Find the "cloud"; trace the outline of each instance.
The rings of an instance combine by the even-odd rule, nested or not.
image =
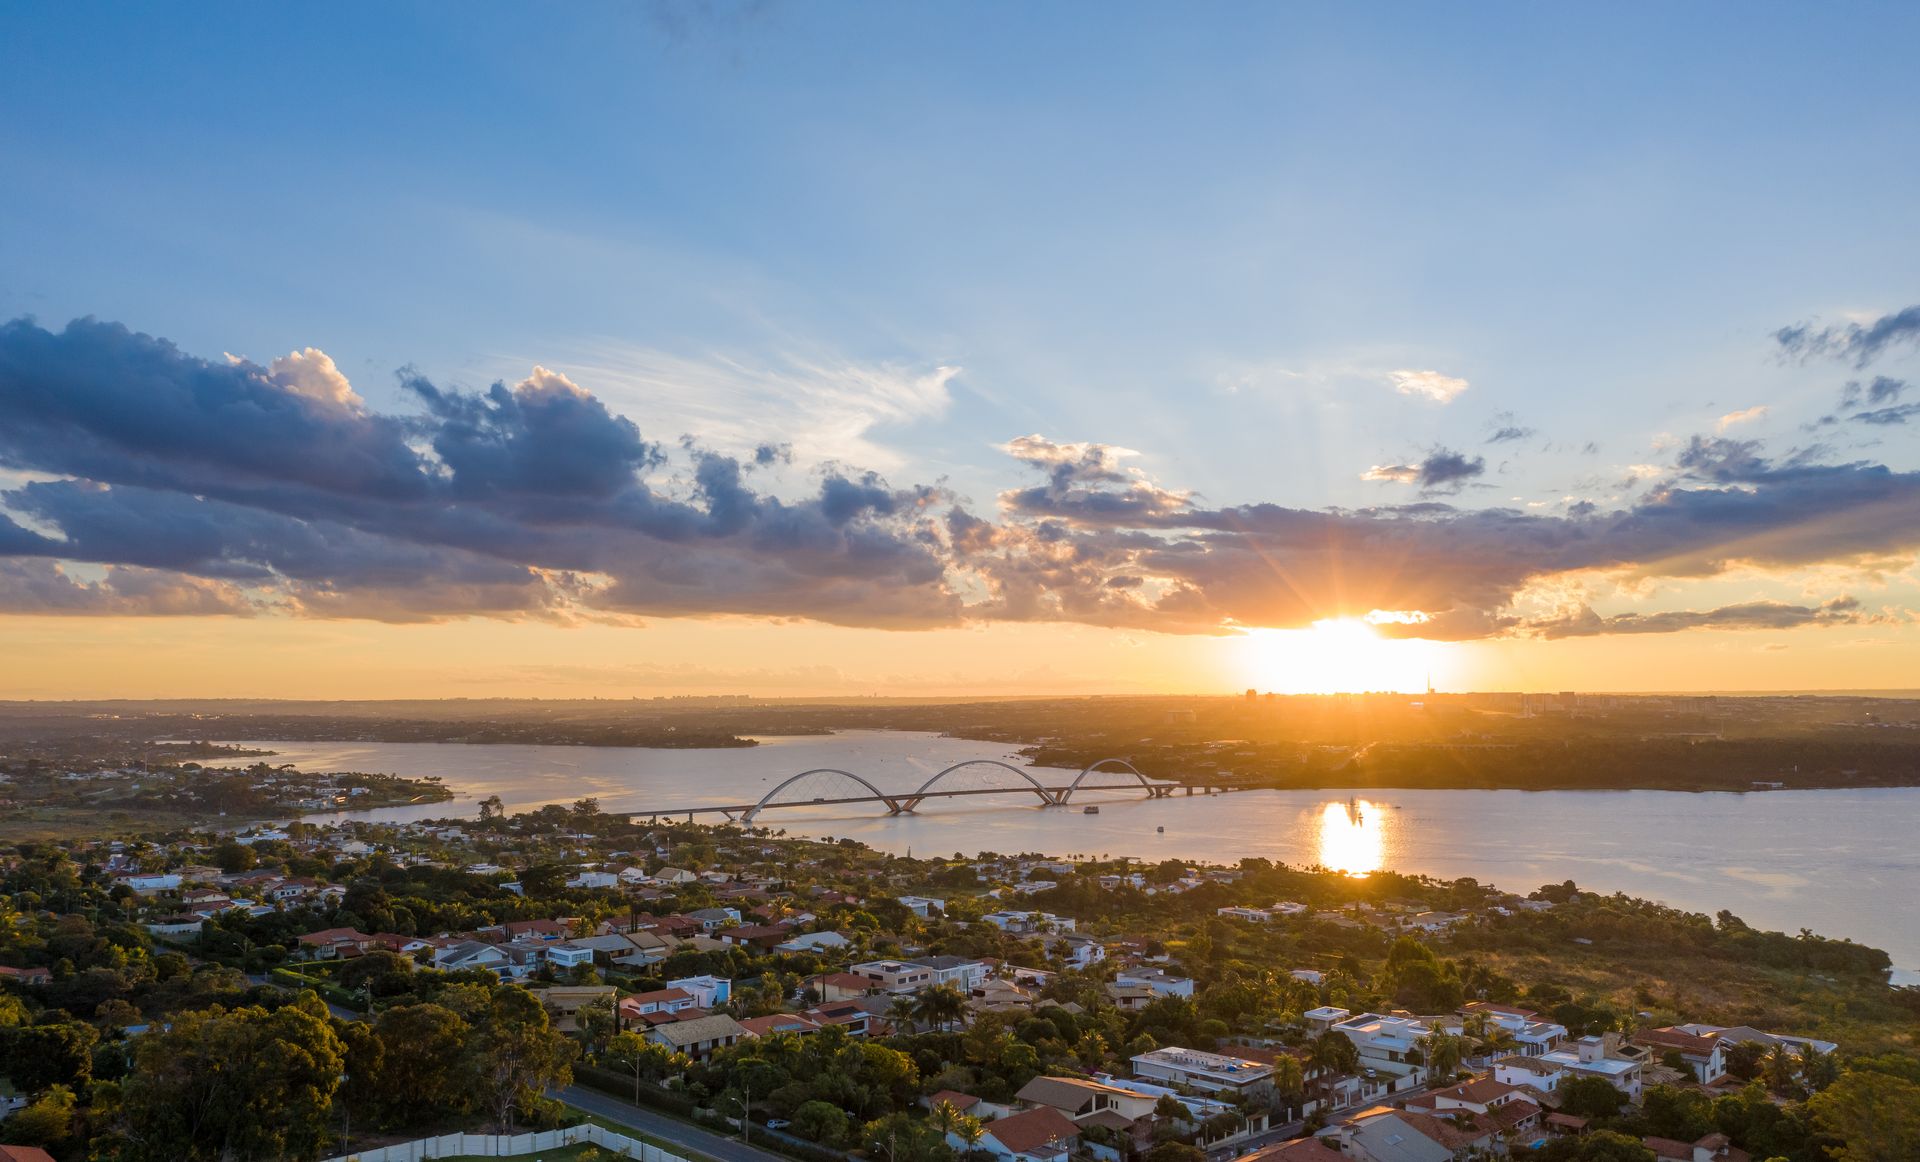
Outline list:
[[[1395,390],[1404,395],[1423,397],[1444,404],[1450,402],[1470,387],[1468,381],[1462,378],[1448,376],[1431,369],[1422,370],[1400,369],[1386,373]]]
[[[783,445],[805,463],[849,462],[885,470],[904,466],[901,455],[875,438],[881,431],[943,416],[952,404],[950,385],[961,369],[953,366],[917,367],[860,363],[833,356],[780,356],[758,361],[722,353],[695,358],[632,345],[603,344],[585,347],[572,357],[544,363],[576,382],[591,382],[611,405],[644,410],[653,429],[668,439],[694,433],[707,445],[735,455],[750,455],[757,447]]]
[[[1851,421],[1881,426],[1896,425],[1903,425],[1912,420],[1920,419],[1920,402],[1892,407],[1860,412],[1856,413],[1849,417]]]
[[[1765,417],[1770,409],[1765,405],[1757,405],[1752,407],[1734,411],[1721,416],[1716,423],[1716,430],[1723,432],[1734,426],[1757,421]]]
[[[1550,639],[1607,634],[1669,633],[1695,629],[1779,630],[1815,626],[1850,625],[1866,621],[1855,598],[1841,597],[1814,607],[1770,601],[1758,601],[1698,611],[1692,610],[1666,611],[1646,614],[1626,613],[1605,618],[1584,605],[1576,612],[1558,618],[1531,622],[1525,627],[1528,633]]]
[[[1904,381],[1885,376],[1876,376],[1870,383],[1864,385],[1858,381],[1848,381],[1842,388],[1838,408],[1843,411],[1854,408],[1864,403],[1870,406],[1879,406],[1894,403],[1907,391],[1908,384]]]
[[[1866,324],[1855,322],[1819,328],[1812,323],[1801,323],[1781,328],[1773,334],[1783,354],[1803,360],[1821,356],[1852,362],[1858,368],[1866,368],[1892,346],[1920,341],[1920,304],[1884,315]]]
[[[937,488],[891,489],[875,474],[827,468],[813,495],[787,502],[750,489],[741,462],[717,452],[690,448],[673,493],[648,486],[641,475],[664,464],[668,453],[565,376],[539,367],[523,381],[476,393],[441,387],[410,371],[401,380],[423,414],[381,416],[327,380],[338,369],[314,351],[277,370],[240,361],[207,362],[117,325],[81,319],[55,334],[22,320],[0,326],[0,466],[72,478],[6,492],[6,506],[51,533],[0,523],[0,548],[15,555],[168,568],[272,589],[296,608],[317,615],[411,619],[460,615],[555,616],[566,610],[795,616],[854,624],[938,624],[956,619],[959,603],[944,585],[942,552],[930,514]]]
[[[1866,462],[1828,463],[1813,449],[1773,457],[1759,441],[1695,436],[1632,503],[1609,510],[1585,501],[1559,512],[1460,508],[1440,498],[1486,473],[1483,458],[1436,446],[1415,463],[1377,466],[1375,474],[1420,488],[1418,503],[1315,511],[1262,502],[1218,506],[1148,475],[1128,448],[1027,434],[1001,446],[1027,482],[999,493],[996,513],[977,514],[939,484],[896,484],[872,469],[823,465],[803,496],[771,496],[755,482],[788,454],[774,441],[720,449],[700,436],[659,439],[647,419],[622,415],[572,373],[547,365],[475,392],[403,372],[404,411],[372,410],[323,353],[308,349],[269,364],[200,359],[117,325],[82,319],[55,333],[18,320],[0,332],[0,556],[7,569],[0,609],[112,614],[267,614],[413,621],[472,616],[563,621],[740,615],[907,629],[996,620],[1050,620],[1185,633],[1226,633],[1393,609],[1407,616],[1382,632],[1438,638],[1729,628],[1797,615],[1768,607],[1605,618],[1523,612],[1523,597],[1563,578],[1602,574],[1629,584],[1757,571],[1909,561],[1920,546],[1920,475]],[[1860,614],[1819,606],[1809,625]]]
[[[1426,493],[1457,492],[1466,482],[1485,474],[1485,459],[1478,456],[1469,457],[1461,453],[1437,446],[1420,463],[1409,465],[1375,465],[1360,476],[1367,481],[1417,484]]]
[[[125,566],[109,568],[101,580],[89,581],[74,577],[55,561],[0,559],[0,613],[20,615],[221,616],[252,616],[257,608],[235,586],[176,574]]]

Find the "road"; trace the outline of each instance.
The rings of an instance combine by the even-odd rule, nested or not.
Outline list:
[[[744,1144],[734,1137],[725,1137],[590,1088],[574,1085],[558,1092],[558,1096],[567,1103],[587,1112],[639,1131],[656,1140],[683,1147],[721,1162],[792,1162],[782,1156]]]

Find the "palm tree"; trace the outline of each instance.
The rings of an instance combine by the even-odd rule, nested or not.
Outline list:
[[[1327,1078],[1348,1074],[1357,1070],[1359,1063],[1358,1051],[1352,1041],[1342,1034],[1326,1029],[1310,1043],[1307,1061],[1308,1072],[1313,1076],[1315,1091],[1324,1095]]]
[[[1462,1038],[1435,1031],[1421,1040],[1420,1045],[1425,1055],[1430,1077],[1437,1080],[1450,1077],[1458,1071],[1462,1055]]]
[[[955,1021],[963,1019],[967,1008],[967,997],[951,986],[939,985],[922,991],[912,1003],[912,1015],[916,1020],[929,1027],[938,1024],[942,1031],[949,1031]]]

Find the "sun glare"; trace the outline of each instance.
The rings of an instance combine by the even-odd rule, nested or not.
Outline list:
[[[1346,802],[1328,802],[1323,808],[1320,820],[1318,861],[1321,866],[1353,876],[1362,877],[1381,868],[1384,862],[1383,817],[1379,808],[1367,800],[1350,800]]]
[[[1291,694],[1321,694],[1376,691],[1418,692],[1427,689],[1442,654],[1440,645],[1426,640],[1384,637],[1366,620],[1355,618],[1324,619],[1302,630],[1253,630],[1243,638],[1249,684],[1262,690]]]

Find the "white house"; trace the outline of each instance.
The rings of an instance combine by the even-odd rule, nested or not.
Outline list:
[[[1195,983],[1192,979],[1167,972],[1163,969],[1132,969],[1119,971],[1114,978],[1115,983],[1123,985],[1144,986],[1160,996],[1190,998],[1194,995]]]
[[[1433,1031],[1427,1024],[1412,1018],[1366,1013],[1339,1020],[1331,1026],[1332,1031],[1340,1033],[1353,1042],[1363,1066],[1381,1072],[1417,1078],[1424,1075],[1420,1044]]]
[[[1261,1062],[1178,1047],[1164,1047],[1134,1056],[1131,1060],[1134,1076],[1216,1093],[1266,1093],[1272,1091],[1272,1067]]]
[[[938,986],[949,986],[964,992],[970,992],[984,981],[989,972],[987,964],[977,959],[950,955],[916,957],[907,963],[925,967],[933,973],[931,984]]]
[[[681,989],[690,995],[697,1007],[710,1009],[727,1002],[731,996],[731,980],[708,975],[668,980],[667,985],[669,989]]]
[[[945,912],[947,902],[943,899],[908,895],[898,897],[898,902],[923,919]]]

